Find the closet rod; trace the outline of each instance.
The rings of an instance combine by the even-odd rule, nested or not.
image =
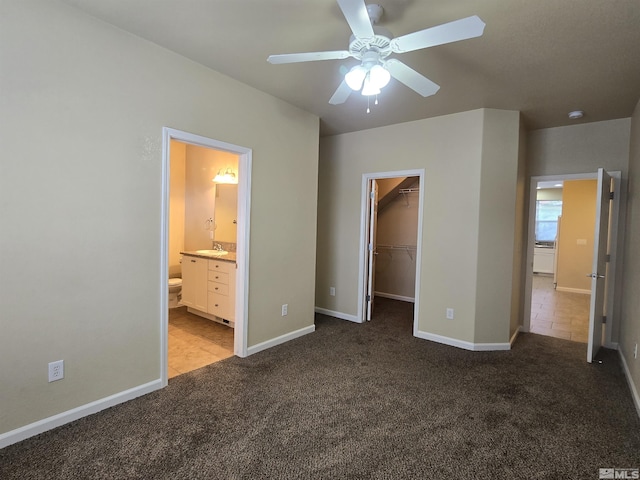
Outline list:
[[[394,250],[400,250],[405,251],[411,260],[414,260],[413,252],[414,254],[417,250],[417,246],[411,245],[389,245],[377,244],[376,247],[377,249]],[[391,250],[389,253],[390,257],[393,257]]]
[[[377,244],[377,248],[388,249],[397,249],[402,250],[411,249],[416,250],[418,246],[412,245],[389,245]]]

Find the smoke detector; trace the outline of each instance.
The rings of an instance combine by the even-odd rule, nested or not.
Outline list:
[[[569,112],[569,114],[568,115],[570,119],[575,120],[582,118],[584,116],[584,112],[580,110],[576,110],[576,111]]]

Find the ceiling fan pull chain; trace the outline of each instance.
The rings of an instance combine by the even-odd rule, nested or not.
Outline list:
[[[374,105],[378,105],[378,96],[376,93],[376,97],[375,100]]]
[[[369,104],[370,100],[370,96],[367,96],[367,108],[366,113],[369,114],[370,112],[370,108]]]

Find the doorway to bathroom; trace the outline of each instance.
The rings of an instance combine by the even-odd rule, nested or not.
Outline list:
[[[163,222],[161,269],[163,278],[161,320],[162,378],[165,384],[170,378],[224,359],[234,355],[246,356],[246,311],[248,264],[246,252],[249,218],[249,194],[251,150],[165,127],[163,134]]]

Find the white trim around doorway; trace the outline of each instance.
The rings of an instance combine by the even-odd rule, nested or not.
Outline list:
[[[529,332],[530,328],[533,269],[533,259],[535,240],[535,223],[536,191],[537,183],[541,181],[554,181],[577,180],[597,179],[599,174],[595,171],[590,173],[540,176],[532,176],[530,180],[528,220],[528,231],[527,242],[523,324],[519,329],[524,332]],[[618,344],[612,341],[612,324],[618,320],[613,317],[617,254],[618,231],[619,227],[621,187],[621,171],[611,171],[607,173],[614,179],[614,189],[615,193],[613,202],[614,214],[611,220],[611,227],[610,240],[611,244],[608,276],[611,280],[608,284],[606,295],[608,299],[606,317],[612,319],[605,324],[605,335],[603,347],[616,349]]]
[[[419,300],[421,269],[422,235],[425,173],[425,169],[414,169],[408,170],[372,173],[366,173],[362,175],[361,199],[361,218],[359,260],[358,301],[358,309],[356,321],[360,323],[364,323],[365,301],[365,259],[367,252],[367,223],[368,187],[370,180],[414,176],[419,177],[420,190],[418,194],[418,217],[417,236],[415,293],[413,329],[413,335],[417,337],[418,329],[419,307]]]
[[[252,150],[247,148],[163,126],[162,137],[161,239],[160,251],[160,347],[161,383],[164,388],[168,383],[168,241],[169,209],[170,151],[170,141],[175,140],[184,143],[228,152],[239,155],[238,172],[237,253],[236,258],[237,269],[235,310],[236,316],[234,338],[234,355],[245,358],[248,354],[247,343],[249,264],[250,205]]]

